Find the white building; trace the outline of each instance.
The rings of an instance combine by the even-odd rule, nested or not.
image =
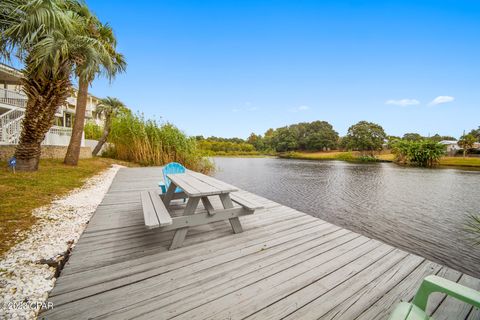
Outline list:
[[[21,82],[22,73],[18,70],[9,66],[0,63],[0,145],[11,144],[18,144],[21,131],[21,124],[24,117],[27,97],[23,92]],[[75,118],[76,96],[76,90],[73,95],[67,99],[66,105],[59,107],[55,115],[55,123],[46,135],[42,144],[46,145],[67,146],[70,140],[73,124]],[[103,124],[102,120],[95,111],[100,99],[89,94],[86,109],[86,121],[93,121],[99,124]],[[82,146],[84,146],[84,142],[82,138]]]
[[[458,141],[454,140],[443,140],[439,142],[439,143],[446,146],[446,149],[447,153],[452,153],[452,154],[462,149],[458,144]]]
[[[440,143],[446,146],[446,150],[448,154],[453,155],[455,155],[459,150],[463,150],[463,148],[458,145],[458,141],[452,140],[443,140],[438,143]],[[475,142],[472,147],[472,149],[479,149],[480,151],[480,144],[479,142]]]

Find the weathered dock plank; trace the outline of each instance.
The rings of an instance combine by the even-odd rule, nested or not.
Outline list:
[[[263,205],[265,209],[240,218],[244,232],[234,235],[227,220],[193,228],[189,231],[183,247],[173,251],[167,250],[173,236],[173,231],[147,230],[144,225],[140,191],[155,189],[161,176],[161,168],[131,168],[120,170],[111,187],[75,248],[72,255],[49,298],[54,304],[54,309],[41,314],[47,319],[269,319],[386,319],[397,302],[411,299],[424,276],[435,274],[478,288],[480,281],[469,276],[315,218],[245,191],[239,191],[240,198]],[[459,313],[462,319],[475,319],[479,311],[438,294],[430,300],[430,311],[439,318]],[[171,215],[175,216],[184,204],[181,200],[174,203]],[[221,199],[211,197],[210,202],[214,208],[221,208]],[[198,210],[205,211],[201,203]]]

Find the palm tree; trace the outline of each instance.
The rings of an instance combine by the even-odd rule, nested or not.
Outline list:
[[[108,98],[101,99],[100,104],[98,105],[96,110],[98,114],[104,116],[104,131],[102,135],[92,153],[95,157],[103,146],[107,140],[111,129],[113,119],[118,115],[123,112],[129,112],[128,108],[122,103],[119,99],[111,97],[106,97]]]
[[[77,95],[76,116],[69,145],[65,156],[64,163],[71,165],[77,165],[80,153],[82,135],[84,130],[85,114],[88,96],[88,87],[95,77],[99,74],[104,74],[111,80],[116,74],[125,70],[126,64],[123,55],[116,52],[116,39],[110,26],[103,24],[93,15],[84,4],[74,9],[84,20],[85,32],[91,37],[97,40],[92,47],[89,56],[85,56],[76,66],[76,74],[78,78],[79,88]]]
[[[475,141],[476,143],[476,137],[471,134],[466,134],[464,133],[457,142],[460,147],[462,147],[463,151],[463,157],[465,157],[469,149],[473,148]]]
[[[75,63],[89,55],[89,51],[96,40],[83,34],[83,19],[71,9],[80,5],[79,1],[73,0],[0,0],[0,54],[8,60],[13,55],[19,58],[24,65],[23,89],[28,98],[20,140],[15,152],[18,170],[33,171],[38,169],[42,141],[53,123],[55,113],[58,107],[65,104],[71,89],[71,83],[70,79]]]

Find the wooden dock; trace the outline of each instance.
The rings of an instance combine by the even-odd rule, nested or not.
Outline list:
[[[239,192],[263,204],[265,209],[241,218],[244,233],[233,234],[228,220],[190,229],[182,248],[167,251],[174,232],[145,229],[139,192],[155,188],[161,176],[161,168],[128,168],[120,170],[81,238],[49,297],[55,308],[39,316],[48,319],[300,319],[386,319],[395,305],[401,300],[411,300],[423,277],[430,274],[436,274],[480,290],[480,280],[331,224],[295,210],[244,191]],[[435,319],[480,319],[480,311],[439,294],[430,299],[429,307]],[[220,201],[211,199],[214,206],[220,206]],[[178,207],[184,203],[179,199]]]

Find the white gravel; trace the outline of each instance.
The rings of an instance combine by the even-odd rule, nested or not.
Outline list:
[[[121,166],[114,165],[109,169],[87,180],[83,187],[74,190],[65,197],[55,200],[48,206],[35,209],[33,213],[39,219],[37,224],[29,231],[25,240],[11,248],[0,261],[0,319],[35,319],[43,303],[45,305],[49,292],[55,284],[55,268],[38,262],[42,260],[58,260],[67,250],[70,245],[76,243],[82,233],[95,210],[102,200],[116,174]]]

